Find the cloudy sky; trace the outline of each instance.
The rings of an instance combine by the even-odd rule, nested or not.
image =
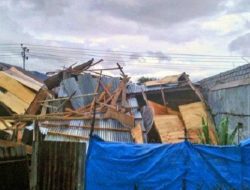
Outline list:
[[[127,73],[135,77],[144,76],[154,76],[161,77],[165,75],[186,72],[195,80],[227,70],[250,61],[250,29],[250,4],[248,0],[104,0],[29,0],[0,0],[0,61],[21,66],[22,60],[20,54],[21,49],[19,44],[23,43],[30,49],[29,58],[27,62],[27,69],[45,72],[60,69],[64,66],[68,66],[76,62],[80,63],[93,57],[97,60],[101,58],[105,60],[100,67],[114,67],[116,62],[121,63]]]

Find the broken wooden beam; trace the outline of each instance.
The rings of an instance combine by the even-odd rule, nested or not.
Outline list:
[[[104,118],[105,118],[109,119],[107,118],[118,120],[121,124],[131,127],[131,128],[134,127],[135,123],[135,120],[133,116],[128,115],[124,113],[122,113],[113,109],[108,109],[108,111],[104,114]]]

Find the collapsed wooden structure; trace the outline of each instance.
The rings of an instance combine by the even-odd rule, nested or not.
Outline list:
[[[92,59],[87,62],[76,66],[72,66],[56,73],[44,81],[44,85],[38,89],[36,94],[32,98],[28,98],[30,102],[23,112],[0,117],[0,122],[10,121],[12,125],[8,126],[4,130],[13,130],[12,141],[3,141],[11,147],[22,146],[24,154],[32,154],[32,162],[30,183],[30,187],[34,188],[38,187],[48,187],[52,183],[54,188],[59,185],[74,188],[83,186],[83,173],[84,157],[78,158],[85,153],[85,146],[82,142],[88,143],[90,134],[96,134],[106,141],[119,142],[142,143],[175,143],[186,140],[196,143],[200,143],[201,121],[203,117],[209,123],[209,132],[212,139],[212,143],[216,145],[216,140],[214,137],[214,125],[207,106],[196,85],[193,84],[185,73],[173,76],[168,76],[156,81],[151,81],[144,84],[136,84],[131,82],[129,76],[125,74],[122,67],[118,64],[114,68],[94,69],[93,66],[103,61],[101,60],[96,62]],[[117,70],[121,73],[119,77],[115,77],[107,76],[102,72],[106,70]],[[69,184],[60,183],[67,175],[77,176],[77,180],[73,180]],[[56,173],[51,172],[53,167],[60,168],[61,172],[59,179]],[[67,162],[72,163],[71,171],[67,171]],[[45,178],[38,173],[46,173],[49,178]],[[62,156],[65,162],[58,162]],[[27,163],[29,159],[23,159]],[[71,154],[71,158],[66,156]],[[63,147],[68,148],[66,151]],[[28,145],[23,146],[22,143]]]
[[[182,141],[186,139],[196,143],[200,143],[201,120],[203,118],[208,121],[210,128],[210,133],[214,144],[216,144],[213,127],[214,127],[212,118],[209,113],[206,103],[198,89],[189,79],[185,73],[178,75],[168,76],[156,81],[149,81],[142,85],[137,85],[129,81],[130,78],[125,74],[122,67],[118,64],[116,68],[93,69],[93,66],[103,61],[101,60],[96,62],[92,59],[87,62],[77,66],[64,69],[53,75],[43,82],[46,84],[40,89],[27,109],[24,114],[13,115],[9,117],[2,117],[2,119],[11,119],[16,121],[14,125],[8,129],[14,129],[15,138],[21,140],[24,128],[32,121],[37,120],[46,140],[87,141],[90,133],[94,131],[104,139],[110,141],[129,142],[144,143],[151,142],[174,143]],[[171,90],[175,88],[186,89],[193,91],[194,100],[190,102],[183,102],[182,98],[177,99],[174,106],[168,101],[169,97],[166,91]],[[120,77],[112,77],[102,74],[103,70],[120,70]],[[150,96],[159,93],[162,99],[162,103],[156,102]],[[32,136],[32,132],[28,135]],[[24,142],[28,141],[23,139]]]

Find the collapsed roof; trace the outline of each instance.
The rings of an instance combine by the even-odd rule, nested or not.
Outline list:
[[[22,121],[39,120],[39,124],[41,131],[45,136],[45,140],[76,141],[88,141],[90,133],[97,134],[106,141],[133,142],[139,143],[150,142],[156,142],[173,143],[181,141],[187,138],[194,142],[199,142],[198,132],[200,131],[202,117],[208,118],[209,114],[206,109],[206,105],[196,87],[189,79],[185,73],[172,76],[167,76],[159,80],[147,82],[141,86],[130,82],[130,78],[123,72],[122,68],[118,63],[116,68],[112,68],[120,71],[121,77],[112,77],[104,75],[102,69],[98,70],[89,69],[103,60],[95,61],[92,59],[87,62],[76,66],[67,68],[56,73],[44,81],[45,85],[39,88],[40,84],[12,68],[2,75],[6,77],[10,77],[21,90],[20,84],[26,87],[31,91],[36,93],[35,97],[30,95],[27,90],[22,88],[22,94],[15,93],[19,99],[25,99],[27,104],[24,110],[14,112],[20,114],[25,110],[25,115],[15,115],[14,118]],[[17,125],[18,129],[26,126],[26,121]],[[156,108],[162,109],[162,113],[159,114]],[[9,88],[9,91],[14,92],[14,89]],[[208,119],[211,124],[213,125],[213,121]],[[174,93],[174,95],[168,94],[169,92]],[[192,118],[195,122],[187,119]],[[201,114],[196,118],[197,113]],[[187,91],[189,94],[187,99]]]

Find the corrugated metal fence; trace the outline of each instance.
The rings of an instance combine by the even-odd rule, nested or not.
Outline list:
[[[0,189],[3,190],[20,190],[20,189],[24,190],[28,190],[29,188],[29,172],[27,156],[26,154],[25,147],[21,145],[5,145],[0,140]]]
[[[38,147],[37,162],[37,176],[36,187],[32,189],[47,190],[79,190],[84,188],[84,178],[86,147],[86,143],[74,142],[59,142],[43,141],[39,143]]]

